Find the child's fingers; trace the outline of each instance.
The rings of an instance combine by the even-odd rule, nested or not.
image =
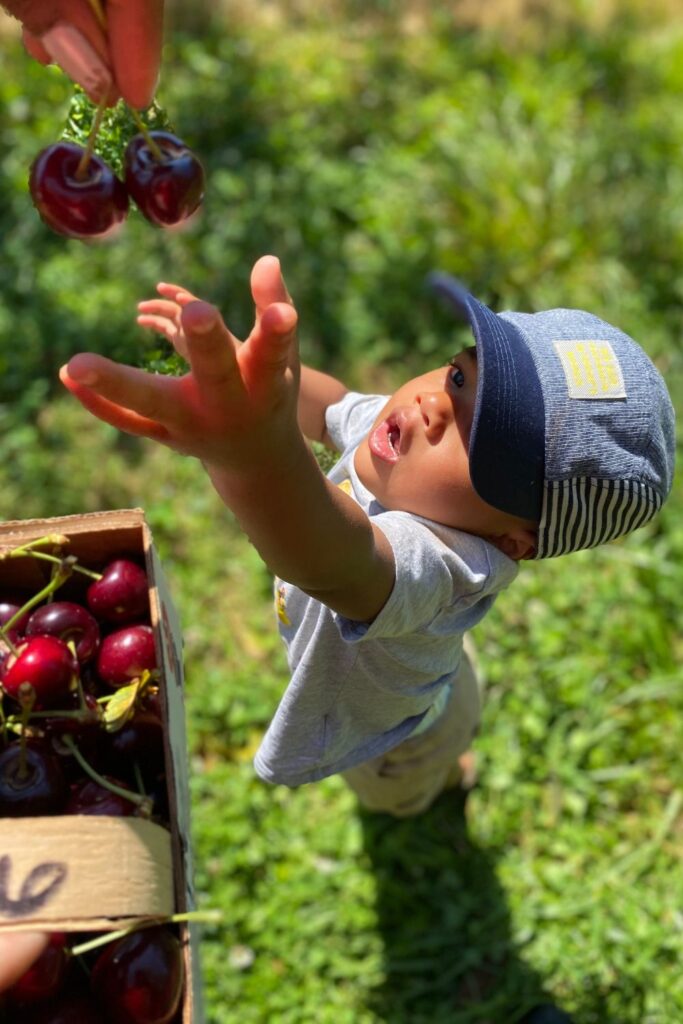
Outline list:
[[[196,301],[187,305],[183,310],[181,316],[181,327],[187,342],[187,358],[191,366],[199,391],[204,393],[207,398],[214,397],[223,403],[226,397],[226,390],[239,380],[236,358],[236,350],[239,343],[225,325],[219,312],[213,305],[200,301]]]
[[[248,341],[248,360],[250,367],[269,367],[274,370],[283,369],[292,364],[292,357],[296,358],[297,352],[296,340],[297,314],[293,306],[283,302],[269,305],[261,316]]]
[[[177,353],[186,359],[187,357],[187,347],[186,340],[182,331],[176,324],[164,318],[145,315],[140,315],[135,319],[139,325],[145,328],[150,329],[163,336],[171,343]]]
[[[279,259],[271,254],[260,258],[254,265],[251,275],[251,289],[258,319],[268,307],[274,303],[287,303],[291,305],[291,300],[282,276]]]
[[[85,404],[84,397],[90,404],[86,406],[92,410],[93,401],[103,402],[102,410],[111,405],[120,408],[136,422],[135,417],[166,425],[176,412],[177,400],[170,393],[177,383],[176,379],[150,373],[140,369],[116,363],[102,356],[91,353],[82,353],[73,357],[59,374],[64,384]],[[76,389],[87,389],[94,396],[83,395]]]
[[[181,309],[180,305],[174,301],[159,299],[142,300],[137,305],[138,312],[149,313],[165,317],[177,323]]]
[[[160,282],[157,286],[157,291],[166,298],[168,298],[183,306],[188,304],[193,301],[198,301],[198,298],[184,288],[168,282]]]
[[[101,420],[122,431],[139,436],[143,436],[163,443],[169,441],[169,433],[167,429],[154,420],[141,416],[134,411],[123,407],[102,397],[96,392],[72,379],[69,375],[67,365],[60,369],[60,378],[65,387],[70,391],[86,410]]]

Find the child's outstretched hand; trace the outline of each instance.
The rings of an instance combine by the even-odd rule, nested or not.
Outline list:
[[[225,325],[217,309],[172,284],[158,287],[162,298],[141,303],[139,322],[166,335],[189,364],[189,372],[181,377],[159,376],[90,353],[76,354],[60,372],[62,382],[90,413],[124,431],[156,440],[180,452],[199,458],[209,470],[227,471],[244,469],[285,454],[297,425],[297,399],[300,370],[296,339],[297,316],[282,279],[278,258],[267,255],[256,262],[251,274],[251,288],[256,310],[255,324],[245,343],[240,343]]]

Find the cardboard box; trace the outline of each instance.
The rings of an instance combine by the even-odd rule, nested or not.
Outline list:
[[[184,703],[181,631],[149,528],[140,508],[71,516],[0,523],[0,553],[48,535],[64,535],[70,539],[65,553],[76,557],[80,564],[96,570],[115,558],[133,555],[145,563],[149,584],[150,610],[160,676],[160,698],[164,724],[165,768],[171,831],[144,819],[89,816],[52,816],[28,818],[0,818],[0,931],[32,930],[91,931],[116,930],[138,920],[191,910],[194,904]],[[186,965],[186,986],[181,1024],[203,1024],[197,935],[195,925],[179,924]],[[30,557],[0,559],[0,593],[32,596],[46,583],[46,563]],[[78,583],[72,578],[58,590],[59,599],[67,600]]]

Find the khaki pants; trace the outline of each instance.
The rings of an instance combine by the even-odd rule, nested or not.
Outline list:
[[[463,774],[458,758],[468,751],[479,724],[481,713],[481,698],[480,685],[474,664],[474,654],[471,642],[466,637],[461,665],[449,703],[435,723],[423,733],[405,740],[389,752],[341,773],[346,782],[357,795],[361,804],[369,810],[389,813],[396,817],[408,817],[424,812],[443,791],[458,784]]]

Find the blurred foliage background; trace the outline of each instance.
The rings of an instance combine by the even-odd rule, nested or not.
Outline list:
[[[207,484],[198,465],[94,423],[58,390],[57,368],[83,347],[143,365],[158,348],[134,323],[135,305],[160,279],[175,281],[219,304],[237,335],[251,325],[248,273],[256,256],[276,252],[300,311],[303,358],[359,387],[384,389],[452,354],[454,326],[424,291],[424,275],[435,268],[451,271],[493,308],[586,307],[637,336],[665,375],[678,410],[683,406],[683,12],[676,0],[452,2],[335,0],[321,7],[308,0],[180,4],[170,4],[160,99],[174,126],[206,164],[208,189],[202,214],[184,231],[159,233],[134,213],[115,242],[91,246],[52,235],[32,209],[26,182],[33,155],[60,135],[72,95],[68,80],[26,59],[13,23],[0,20],[0,431],[0,516],[10,519],[140,505],[149,516],[185,626],[197,870],[201,902],[225,909],[225,925],[205,933],[203,948],[209,1024],[513,1024],[535,1003],[554,1000],[583,1024],[670,1024],[683,1019],[682,740],[683,490],[680,479],[659,521],[623,542],[549,563],[529,564],[475,635],[489,691],[483,730],[477,742],[481,780],[468,803],[467,826],[452,794],[415,823],[362,814],[337,778],[293,792],[256,781],[250,760],[285,683],[285,662],[273,624],[269,576]]]

